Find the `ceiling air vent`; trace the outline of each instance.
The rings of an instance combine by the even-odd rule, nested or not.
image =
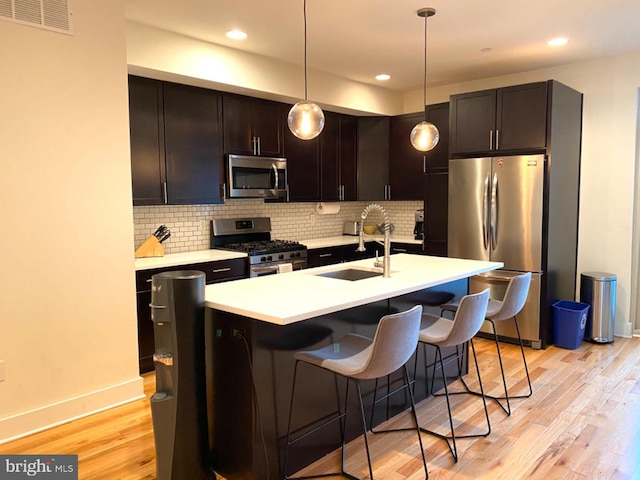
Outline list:
[[[41,28],[62,33],[72,34],[71,10],[69,4],[70,0],[0,0],[0,19],[11,21],[17,23]]]

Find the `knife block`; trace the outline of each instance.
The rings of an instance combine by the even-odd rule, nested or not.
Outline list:
[[[160,257],[164,256],[164,247],[153,234],[135,251],[135,258],[150,257]]]

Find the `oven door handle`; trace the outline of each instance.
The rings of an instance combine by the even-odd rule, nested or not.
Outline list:
[[[253,273],[260,274],[278,273],[278,266],[276,265],[270,265],[272,266],[256,267],[252,267],[251,270]]]

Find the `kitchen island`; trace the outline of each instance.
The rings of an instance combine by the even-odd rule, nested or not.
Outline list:
[[[282,462],[295,350],[316,348],[335,342],[346,333],[355,332],[372,337],[382,314],[406,308],[407,295],[433,287],[454,286],[458,295],[466,293],[466,279],[470,276],[500,268],[501,263],[404,254],[391,255],[391,278],[384,278],[380,275],[353,281],[335,278],[336,272],[348,270],[369,273],[380,272],[370,259],[207,286],[205,296],[207,316],[205,337],[207,345],[207,374],[210,456],[212,469],[230,479],[249,479],[282,478]],[[339,398],[343,398],[344,384],[319,369],[309,369],[301,377],[300,395],[296,399],[299,414],[293,419],[294,427],[301,429],[313,421],[336,412]],[[292,457],[289,468],[297,470],[339,446],[339,430],[336,424],[310,439]],[[408,407],[402,394],[387,408],[392,415]],[[362,434],[356,417],[346,425],[347,438]],[[365,395],[372,393],[373,384],[364,384]]]

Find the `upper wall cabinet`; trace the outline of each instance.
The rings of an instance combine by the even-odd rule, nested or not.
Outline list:
[[[410,134],[415,125],[424,121],[424,112],[409,114],[391,117],[390,122],[389,182],[388,193],[388,199],[395,200],[423,200],[422,178],[425,168],[425,153],[415,149],[410,141]]]
[[[284,128],[284,155],[287,160],[287,175],[288,177],[289,201],[294,202],[302,202],[319,201],[321,197],[320,141],[320,136],[310,140],[302,140],[293,135],[288,128]],[[283,115],[286,120],[287,110],[283,109]]]
[[[356,117],[325,111],[325,127],[319,136],[310,140],[301,140],[294,136],[288,128],[284,128],[284,155],[287,159],[289,198],[291,202],[356,200],[357,184],[356,168],[357,160],[357,126]]]
[[[357,199],[357,121],[355,117],[331,112],[325,112],[325,127],[320,135],[321,175],[321,201],[353,201]]]
[[[223,94],[224,149],[224,153],[230,153],[250,155],[277,156],[283,156],[283,119],[281,103],[232,94]]]
[[[450,96],[450,154],[487,153],[546,148],[547,118],[547,81],[510,87]]]
[[[357,141],[357,169],[358,201],[378,201],[387,199],[389,180],[389,145],[390,117],[358,117],[357,122],[358,126]]]
[[[221,186],[222,159],[221,112],[221,99],[218,93],[210,90],[131,76],[129,82],[130,132],[133,199],[135,205],[178,204],[209,204],[222,203]]]

